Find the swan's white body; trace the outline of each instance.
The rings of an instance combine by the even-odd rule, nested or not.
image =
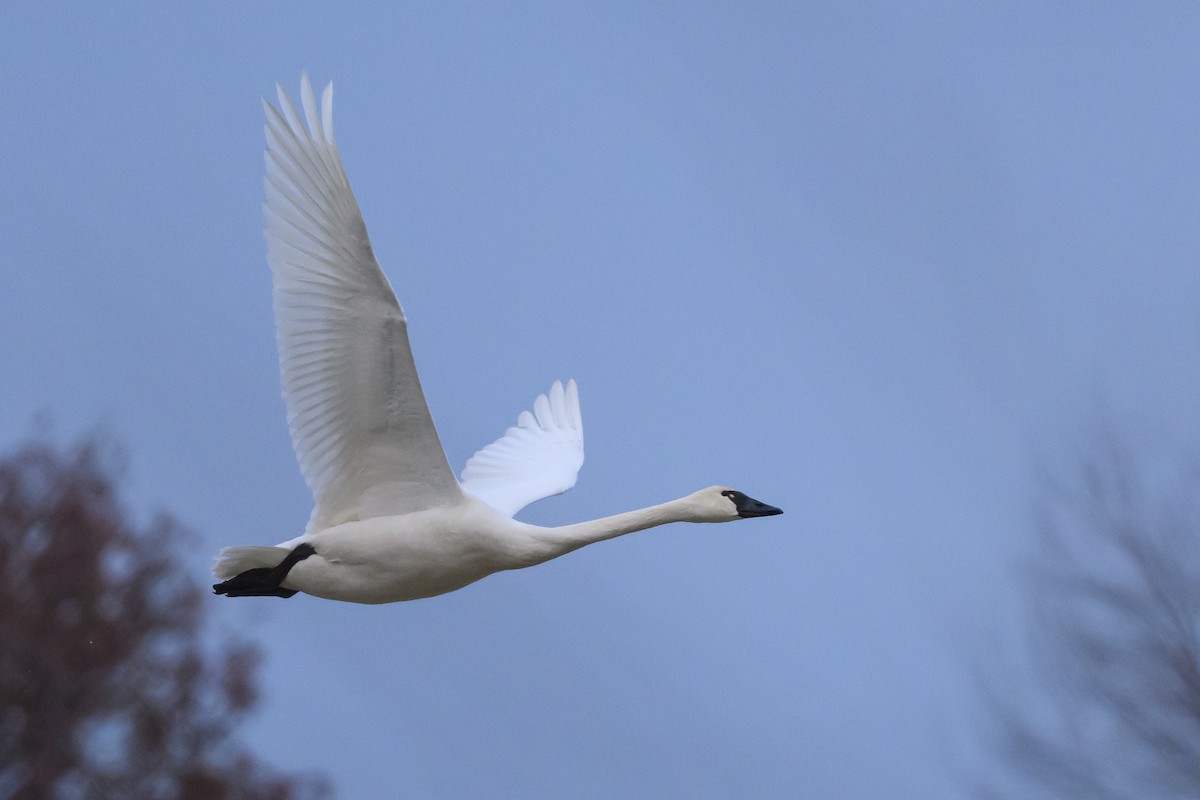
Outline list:
[[[540,528],[511,519],[525,505],[573,487],[583,460],[583,430],[576,384],[556,382],[502,437],[470,458],[459,483],[450,469],[425,401],[408,344],[406,319],[371,250],[363,221],[343,170],[332,132],[332,85],[323,92],[320,114],[308,78],[303,76],[301,96],[307,127],[281,87],[278,111],[267,103],[267,256],[272,269],[283,392],[294,449],[316,503],[304,535],[273,547],[234,547],[222,549],[214,567],[218,593],[288,595],[296,590],[328,599],[379,604],[449,593],[495,572],[535,565],[593,542],[673,521],[716,522],[782,512],[725,487],[713,487],[661,505],[560,528]]]

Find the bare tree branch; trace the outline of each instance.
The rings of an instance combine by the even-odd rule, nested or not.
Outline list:
[[[1196,499],[1193,471],[1155,469],[1134,459],[1119,441],[1109,435],[1070,475],[1051,481],[1037,505],[1038,551],[1028,570],[1031,603],[1030,651],[1037,689],[1033,694],[1000,692],[994,684],[985,688],[985,702],[994,743],[1012,777],[1027,788],[1008,792],[993,783],[982,795],[1030,797],[1029,790],[1051,797],[1132,799],[1200,796],[1200,503]]]

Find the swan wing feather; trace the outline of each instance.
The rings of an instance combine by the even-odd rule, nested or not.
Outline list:
[[[583,430],[577,386],[573,379],[565,385],[556,380],[548,393],[537,396],[532,411],[523,411],[518,418],[517,425],[508,429],[503,436],[477,452],[468,461],[462,473],[462,489],[509,517],[535,501],[567,491],[574,486],[584,459]]]
[[[308,76],[303,74],[300,95],[306,126],[286,92],[277,86],[279,109],[264,101],[267,120],[265,231],[273,290],[283,398],[295,455],[316,503],[307,529],[311,532],[356,519],[405,513],[461,501],[461,492],[446,459],[419,382],[408,339],[406,318],[372,251],[362,216],[349,184],[332,133],[332,83],[325,88],[319,111]]]

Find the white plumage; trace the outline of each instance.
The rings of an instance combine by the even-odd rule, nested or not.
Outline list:
[[[716,486],[659,506],[561,528],[537,528],[511,519],[525,505],[572,488],[583,462],[583,430],[577,384],[556,382],[505,434],[470,458],[458,483],[447,461],[422,391],[409,344],[406,318],[372,251],[362,217],[347,180],[333,136],[332,84],[322,92],[320,114],[308,76],[301,76],[302,119],[287,94],[278,88],[279,109],[266,102],[266,236],[271,270],[283,396],[295,454],[316,503],[304,534],[275,547],[232,547],[221,550],[213,570],[220,594],[289,596],[299,591],[333,599],[370,603],[412,599],[450,591],[497,571],[539,563],[594,541],[672,521],[720,521],[781,513],[734,490]]]
[[[311,84],[303,79],[301,97],[310,129],[306,131],[285,91],[278,90],[281,113],[266,102],[266,237],[274,284],[274,302],[284,401],[296,456],[316,503],[307,531],[314,532],[351,520],[407,513],[460,500],[461,492],[448,464],[427,407],[412,358],[404,314],[371,249],[363,220],[346,178],[332,135],[332,84],[323,93],[323,119],[318,119]]]
[[[539,395],[534,402],[533,412],[525,411],[519,415],[517,425],[508,429],[504,436],[474,454],[462,472],[462,489],[511,518],[526,506],[540,499],[565,492],[574,486],[583,461],[583,429],[576,383],[571,379],[565,388],[556,380],[548,395]]]

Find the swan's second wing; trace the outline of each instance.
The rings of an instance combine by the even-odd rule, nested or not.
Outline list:
[[[502,437],[473,455],[464,468],[462,475],[462,489],[510,517],[529,504],[546,497],[562,493],[573,487],[583,462],[583,429],[576,383],[572,379],[565,387],[557,380],[547,395],[539,395],[535,401],[533,412],[525,411],[519,415],[517,426],[509,428]]]
[[[274,302],[283,391],[291,436],[301,470],[316,500],[309,531],[356,519],[409,512],[460,501],[462,496],[438,438],[414,366],[403,313],[372,252],[363,220],[345,175],[332,132],[332,84],[325,89],[319,114],[308,77],[303,75],[301,97],[307,129],[287,94],[279,88],[279,110],[266,103],[266,236],[274,286]]]

